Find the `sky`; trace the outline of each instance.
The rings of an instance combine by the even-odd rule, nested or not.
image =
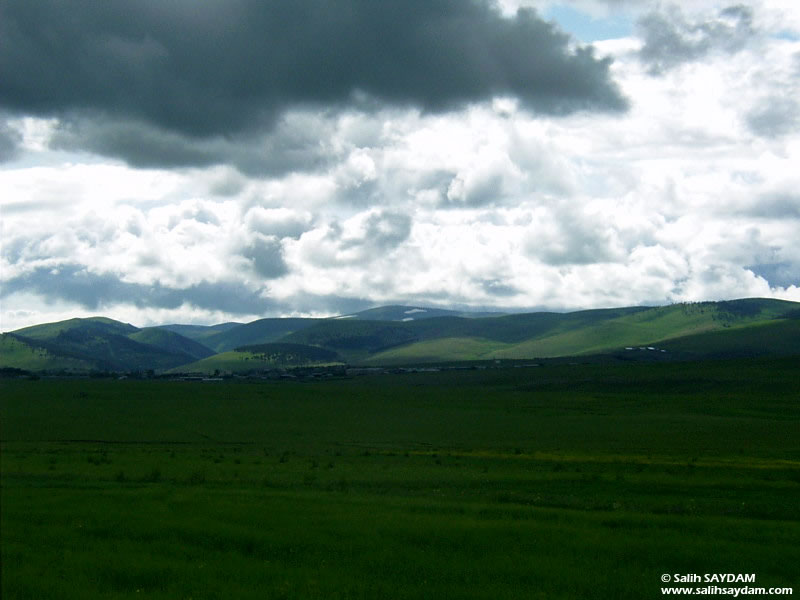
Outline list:
[[[497,311],[569,310],[758,297],[800,300],[800,4],[793,0],[693,0],[689,3],[634,0],[206,0],[72,0],[0,0],[0,330],[100,314],[139,326],[173,323],[208,324],[284,316],[331,316],[389,304]]]

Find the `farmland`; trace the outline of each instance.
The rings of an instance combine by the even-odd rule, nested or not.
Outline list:
[[[660,598],[662,573],[756,573],[756,586],[797,586],[800,557],[800,383],[797,357],[644,364],[590,364],[365,376],[320,382],[202,383],[76,379],[0,380],[2,433],[2,590],[4,598]]]

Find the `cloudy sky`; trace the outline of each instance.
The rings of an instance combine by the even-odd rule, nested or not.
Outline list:
[[[141,326],[173,322],[208,324],[287,315],[328,316],[391,303],[487,310],[560,310],[751,297],[800,298],[800,4],[793,0],[697,0],[676,3],[639,0],[205,0],[72,0],[0,0],[0,330],[97,313]]]

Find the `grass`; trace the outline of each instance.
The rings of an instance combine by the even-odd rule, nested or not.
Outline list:
[[[0,356],[2,356],[2,366],[24,369],[34,371],[53,369],[65,369],[88,370],[92,367],[91,363],[77,358],[71,358],[55,355],[43,347],[20,340],[9,334],[0,334]]]
[[[741,326],[699,334],[673,340],[663,345],[664,348],[700,355],[755,356],[768,353],[777,354],[800,354],[800,319],[777,319],[773,321],[745,326]]]
[[[486,339],[466,337],[448,337],[444,338],[422,341],[377,353],[364,360],[364,364],[373,364],[382,365],[418,363],[435,363],[442,362],[443,356],[452,361],[466,361],[487,360],[495,357],[499,349],[502,349],[510,345],[502,342]]]
[[[183,365],[171,370],[178,373],[195,372],[210,373],[227,371],[238,373],[272,369],[311,366],[323,366],[342,365],[341,358],[333,351],[318,347],[285,343],[269,343],[242,347],[232,351],[220,353],[189,364]]]
[[[376,376],[320,383],[202,384],[143,381],[1,381],[0,415],[2,427],[2,592],[4,598],[659,598],[661,573],[756,573],[758,586],[796,586],[800,547],[797,497],[800,486],[800,393],[796,358],[617,366],[589,365]]]
[[[797,327],[798,320],[780,320],[785,326],[775,325],[775,320],[795,305],[790,302],[753,299],[741,301],[658,307],[583,311],[571,313],[536,313],[525,315],[511,315],[487,319],[435,319],[404,324],[423,340],[386,350],[368,357],[364,362],[370,364],[393,364],[435,362],[454,360],[521,359],[593,354],[619,350],[627,346],[654,345],[674,341],[673,347],[696,355],[725,352],[726,344],[739,349],[742,356],[769,353],[772,348],[781,354],[794,354],[800,351],[794,337],[786,334],[786,327]],[[771,335],[766,336],[744,332],[715,336],[710,333],[727,331],[729,327],[744,329],[766,325]],[[305,333],[310,335],[316,332],[312,329]]]

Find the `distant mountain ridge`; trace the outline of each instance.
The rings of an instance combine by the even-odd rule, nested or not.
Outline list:
[[[800,354],[800,303],[757,298],[726,301],[693,303],[654,307],[630,307],[587,310],[563,313],[543,312],[513,314],[473,313],[405,306],[386,306],[331,318],[268,318],[246,323],[225,323],[211,326],[179,325],[140,328],[102,317],[69,320],[19,329],[0,337],[0,366],[30,370],[115,371],[155,370],[216,371],[242,371],[328,363],[387,365],[506,359],[525,359],[623,352],[627,348],[656,345],[667,355],[677,357],[784,355]]]

